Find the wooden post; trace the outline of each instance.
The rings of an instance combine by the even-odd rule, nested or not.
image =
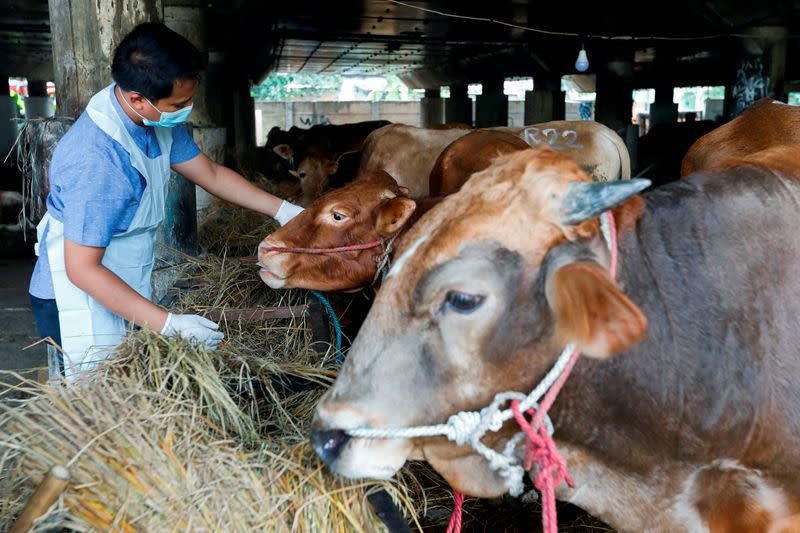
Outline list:
[[[70,478],[70,474],[66,467],[56,465],[49,471],[28,502],[20,515],[14,524],[10,528],[8,533],[27,533],[31,528],[34,521],[43,515],[65,490]]]
[[[314,351],[320,354],[326,353],[331,343],[331,337],[329,327],[329,320],[326,312],[321,303],[314,297],[309,295],[307,304],[309,325],[310,325],[313,340],[312,347]]]
[[[58,93],[58,114],[75,118],[81,113],[93,95],[112,81],[110,67],[115,48],[126,34],[141,22],[163,20],[163,0],[72,0],[68,2],[61,0],[49,0],[50,24],[52,37],[55,80]]]

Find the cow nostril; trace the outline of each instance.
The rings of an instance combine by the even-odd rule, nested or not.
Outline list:
[[[331,430],[319,430],[313,429],[311,433],[311,442],[314,449],[317,454],[325,463],[330,464],[336,460],[344,447],[351,438],[344,431],[339,429]]]
[[[280,247],[274,243],[266,241],[262,241],[258,247],[258,255],[261,256],[273,252],[275,248]]]

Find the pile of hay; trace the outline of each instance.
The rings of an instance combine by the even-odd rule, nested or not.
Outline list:
[[[0,450],[1,527],[14,517],[48,469],[57,463],[68,467],[73,478],[60,503],[51,510],[48,526],[59,525],[79,530],[158,531],[373,531],[381,527],[364,498],[365,484],[349,483],[329,475],[318,461],[303,437],[308,416],[298,404],[279,406],[285,418],[268,432],[257,406],[262,399],[248,386],[254,376],[244,363],[194,349],[183,341],[169,341],[149,332],[137,332],[121,350],[128,353],[97,370],[82,383],[65,387],[44,388],[30,384],[32,398],[15,407],[0,403]],[[413,508],[407,491],[394,482],[381,485],[412,515]]]
[[[52,388],[30,383],[15,388],[25,387],[29,400],[13,403],[0,401],[0,530],[9,525],[49,468],[56,464],[67,465],[73,478],[60,503],[45,518],[48,528],[58,524],[78,530],[167,531],[376,531],[383,527],[366,500],[365,492],[384,487],[412,522],[425,506],[424,491],[413,478],[400,477],[405,481],[379,484],[351,482],[331,476],[311,451],[307,437],[314,406],[338,371],[333,348],[322,355],[310,347],[311,339],[305,316],[267,322],[221,321],[226,338],[219,350],[208,352],[179,339],[170,340],[148,331],[133,332],[111,360],[96,369],[78,384]],[[226,265],[226,260],[212,257],[186,266],[194,285],[178,297],[175,309],[202,313],[210,307],[295,305],[305,301],[306,291],[271,291],[260,282],[252,265]]]

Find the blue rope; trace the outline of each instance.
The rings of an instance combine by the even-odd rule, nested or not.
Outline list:
[[[344,363],[344,355],[342,352],[342,335],[341,326],[333,308],[326,298],[320,293],[314,290],[309,291],[318,299],[326,309],[329,316],[333,323],[336,334],[336,351],[337,349],[336,359],[339,364]]]

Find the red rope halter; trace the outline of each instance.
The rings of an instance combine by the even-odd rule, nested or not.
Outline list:
[[[315,248],[293,247],[275,247],[271,246],[261,248],[260,251],[268,252],[289,253],[323,254],[365,250],[384,245],[382,240],[378,240],[372,242],[361,244],[327,248]]]

